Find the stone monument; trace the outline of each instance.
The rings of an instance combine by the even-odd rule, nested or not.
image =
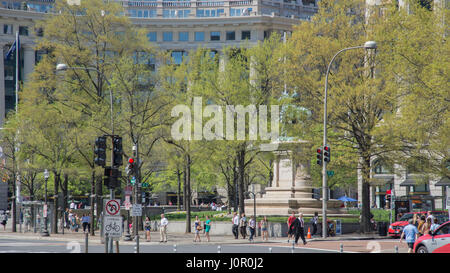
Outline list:
[[[296,141],[285,141],[273,142],[262,147],[265,151],[274,153],[275,157],[273,179],[271,187],[266,187],[264,195],[260,198],[256,198],[256,215],[281,215],[285,216],[289,215],[293,212],[297,214],[301,212],[306,216],[313,215],[315,211],[322,215],[322,200],[313,199],[313,192],[312,181],[310,175],[310,163],[311,143],[300,140]],[[345,214],[345,210],[341,209],[342,202],[338,200],[329,200],[327,203],[327,215],[329,216]],[[245,213],[249,216],[254,214],[254,199],[247,199],[245,202]]]

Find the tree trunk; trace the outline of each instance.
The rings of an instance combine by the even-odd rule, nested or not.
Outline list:
[[[53,204],[52,223],[52,228],[51,232],[52,234],[56,234],[58,233],[58,229],[57,225],[58,221],[58,198],[60,179],[60,173],[54,172],[55,177],[54,182],[54,197]]]
[[[244,213],[245,209],[244,204],[244,194],[245,174],[245,148],[246,147],[242,148],[238,151],[237,159],[238,163],[238,185],[239,205],[239,214],[240,214]]]
[[[102,177],[96,177],[96,203],[97,209],[96,207],[97,215],[97,219],[100,219],[103,208],[103,196]],[[92,228],[94,228],[93,226]]]
[[[178,183],[177,200],[177,211],[180,211],[181,210],[181,206],[180,202],[181,202],[180,198],[181,190],[181,173],[179,169],[177,167],[177,177]]]
[[[191,163],[191,159],[189,154],[187,154],[186,157],[186,206],[186,233],[190,233],[191,231],[191,194],[190,175]]]
[[[237,212],[238,210],[238,199],[239,199],[237,195],[238,195],[238,174],[236,164],[236,160],[237,159],[233,160],[233,196],[234,212]]]
[[[370,187],[369,183],[370,173],[370,157],[365,157],[362,164],[362,207],[361,216],[362,214],[361,221],[361,230],[364,234],[370,231]]]

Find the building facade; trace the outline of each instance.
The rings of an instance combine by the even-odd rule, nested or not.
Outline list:
[[[126,14],[136,26],[148,29],[148,39],[162,49],[171,51],[175,62],[181,62],[183,56],[187,55],[189,51],[201,46],[216,52],[228,46],[238,46],[244,41],[250,46],[269,36],[271,32],[291,32],[294,25],[298,24],[303,20],[309,20],[317,11],[317,0],[296,0],[292,1],[282,0],[209,0],[205,1],[189,0],[170,1],[162,0],[133,1],[123,0],[121,2],[126,11]],[[0,52],[4,57],[15,40],[15,34],[18,30],[21,44],[19,70],[19,81],[26,81],[28,76],[33,70],[34,66],[42,57],[45,53],[34,50],[35,41],[39,33],[35,31],[35,22],[44,18],[52,12],[54,0],[33,0],[24,2],[20,0],[0,0]],[[15,109],[16,98],[15,93],[15,57],[14,52],[9,59],[0,58],[0,127],[2,127],[7,113]],[[74,2],[78,0],[68,0]]]

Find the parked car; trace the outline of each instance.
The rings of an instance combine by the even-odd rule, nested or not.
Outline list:
[[[398,221],[391,224],[388,229],[388,235],[391,237],[396,238],[401,236],[404,226],[408,225],[408,221],[413,218],[414,214],[420,214],[425,215],[428,213],[425,211],[423,212],[410,212],[403,215]],[[432,214],[438,219],[438,223],[441,224],[449,220],[448,217],[448,212],[444,211],[432,211]]]
[[[431,234],[423,235],[417,239],[414,245],[414,253],[450,253],[450,221],[448,221],[436,228],[436,231]]]

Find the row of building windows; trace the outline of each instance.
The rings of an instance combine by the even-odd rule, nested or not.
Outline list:
[[[170,42],[174,41],[174,33],[170,31],[162,32],[162,42]],[[221,31],[210,31],[209,41],[221,41]],[[205,32],[194,32],[194,41],[206,41]],[[226,31],[225,36],[226,41],[232,41],[236,40],[236,31]],[[178,32],[178,37],[177,41],[189,41],[189,32]],[[251,31],[247,30],[241,32],[241,40],[251,40]],[[157,42],[157,32],[149,32],[147,35],[149,41],[153,42]]]
[[[3,27],[3,34],[8,34],[12,35],[15,34],[14,31],[14,26],[11,24],[4,24]],[[19,35],[26,36],[30,35],[29,34],[28,26],[19,26]]]
[[[129,9],[128,12],[129,17],[138,18],[157,18],[157,9]],[[189,18],[191,10],[189,9],[181,9],[177,10],[171,9],[164,9],[162,14],[163,18]],[[224,13],[223,7],[218,9],[196,9],[196,17],[221,17]],[[230,16],[239,16],[248,15],[252,10],[252,8],[230,8]]]

